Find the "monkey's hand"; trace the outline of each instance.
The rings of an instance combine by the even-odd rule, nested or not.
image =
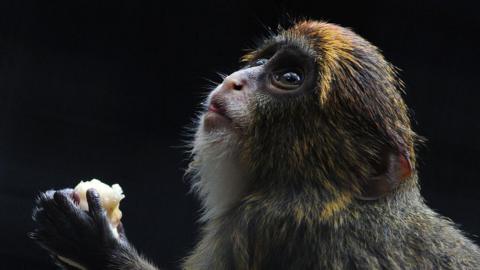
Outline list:
[[[74,199],[74,193],[71,188],[58,191],[51,190],[39,195],[32,215],[37,228],[29,235],[54,256],[57,263],[67,269],[124,269],[117,266],[142,265],[142,269],[156,269],[142,259],[135,250],[127,241],[121,224],[119,226],[119,238],[115,237],[112,231],[104,209],[101,205],[99,195],[93,188],[87,191],[88,212],[79,208]]]

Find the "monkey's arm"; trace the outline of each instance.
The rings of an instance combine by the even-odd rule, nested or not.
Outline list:
[[[35,230],[29,235],[44,248],[52,254],[58,264],[65,269],[83,269],[94,270],[98,269],[115,270],[129,269],[134,270],[156,270],[157,268],[143,258],[127,240],[121,226],[119,230],[120,237],[116,238],[111,231],[106,214],[100,203],[99,195],[94,189],[87,190],[87,199],[89,207],[88,212],[82,210],[73,202],[73,190],[67,189],[59,191],[48,191],[39,195],[33,213],[33,219],[36,225]]]

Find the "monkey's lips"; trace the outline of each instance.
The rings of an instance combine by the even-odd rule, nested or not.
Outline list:
[[[229,126],[232,122],[231,118],[227,115],[227,111],[223,103],[215,99],[213,99],[210,103],[208,109],[208,110],[204,117],[204,124],[206,129],[208,130],[212,130],[216,128],[225,127]]]

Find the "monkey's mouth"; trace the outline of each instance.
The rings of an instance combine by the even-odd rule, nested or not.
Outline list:
[[[225,128],[230,126],[232,121],[232,120],[227,114],[227,110],[224,104],[216,99],[212,99],[208,107],[208,111],[205,115],[204,120],[205,129],[208,130],[212,130],[220,128]]]
[[[225,106],[220,102],[217,100],[212,100],[208,108],[208,112],[211,112],[219,115],[229,120],[232,120],[228,117],[227,112]]]

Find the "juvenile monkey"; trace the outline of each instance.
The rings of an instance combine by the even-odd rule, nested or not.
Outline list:
[[[476,269],[480,266],[480,250],[456,228],[454,224],[429,208],[419,193],[416,165],[415,146],[417,137],[411,128],[406,106],[401,96],[402,85],[393,66],[386,61],[374,46],[348,29],[329,23],[314,21],[302,21],[268,39],[257,49],[242,58],[243,67],[229,76],[209,95],[192,144],[192,161],[188,170],[193,176],[192,186],[203,202],[203,227],[201,240],[183,262],[183,269]],[[93,189],[88,192],[90,212],[81,211],[71,198],[71,191],[41,193],[34,212],[37,227],[32,236],[45,248],[87,269],[156,269],[140,256],[124,237],[116,239],[106,225],[105,214],[99,204],[98,195]]]

